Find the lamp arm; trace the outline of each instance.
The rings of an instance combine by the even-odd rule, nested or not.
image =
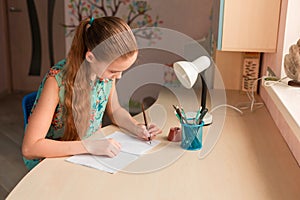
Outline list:
[[[202,83],[202,87],[201,100],[201,112],[206,108],[206,104],[207,92],[207,86],[204,78],[201,72],[200,75]]]

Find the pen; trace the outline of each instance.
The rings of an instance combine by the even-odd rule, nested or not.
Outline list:
[[[181,113],[178,107],[174,105],[172,105],[174,109],[177,114],[176,117],[177,115],[179,120],[182,124],[183,121]]]
[[[173,105],[173,109],[174,108],[176,112],[179,117],[180,121],[183,123],[187,123],[186,122],[186,121],[182,115],[180,110],[177,106]],[[184,122],[184,121],[185,121],[185,122]]]
[[[148,125],[146,116],[144,106],[142,103],[142,108],[143,116],[146,128],[148,131]],[[149,135],[148,139],[150,142],[151,145],[151,133],[150,136]]]
[[[176,112],[175,110],[174,113],[176,117],[179,121],[181,120],[180,117]]]
[[[180,108],[182,115],[182,116],[186,121],[187,118],[184,110],[181,106]]]
[[[197,123],[198,120],[201,112],[201,107],[197,112],[196,117],[195,115],[194,123]]]

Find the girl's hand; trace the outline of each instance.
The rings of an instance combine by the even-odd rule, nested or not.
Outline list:
[[[120,151],[121,150],[121,146],[120,143],[119,143],[113,139],[109,138],[110,139],[96,139],[94,140],[90,139],[84,140],[82,141],[84,146],[88,152],[89,153],[95,155],[104,155],[109,157],[113,157],[117,155]]]
[[[148,125],[148,130],[147,130],[145,125],[143,124],[138,124],[136,130],[136,134],[138,138],[145,140],[150,140],[147,138],[151,137],[151,139],[154,139],[157,135],[162,133],[161,129],[159,128],[154,124],[152,124]]]

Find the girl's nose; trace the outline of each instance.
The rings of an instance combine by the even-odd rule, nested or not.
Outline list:
[[[116,73],[115,77],[116,79],[120,79],[122,76],[122,72],[117,72],[119,73]]]

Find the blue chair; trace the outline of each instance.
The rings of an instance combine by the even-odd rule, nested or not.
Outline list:
[[[22,107],[24,119],[24,129],[25,129],[28,122],[28,118],[31,112],[31,110],[33,106],[37,95],[37,91],[30,93],[24,96],[22,100]],[[23,161],[24,161],[26,167],[30,170],[40,162],[40,160],[39,159],[27,160],[27,159],[23,157]]]
[[[28,94],[23,97],[22,102],[22,107],[24,119],[24,128],[25,128],[28,122],[28,118],[29,116],[34,103],[37,95],[37,91],[35,91],[33,92]]]

